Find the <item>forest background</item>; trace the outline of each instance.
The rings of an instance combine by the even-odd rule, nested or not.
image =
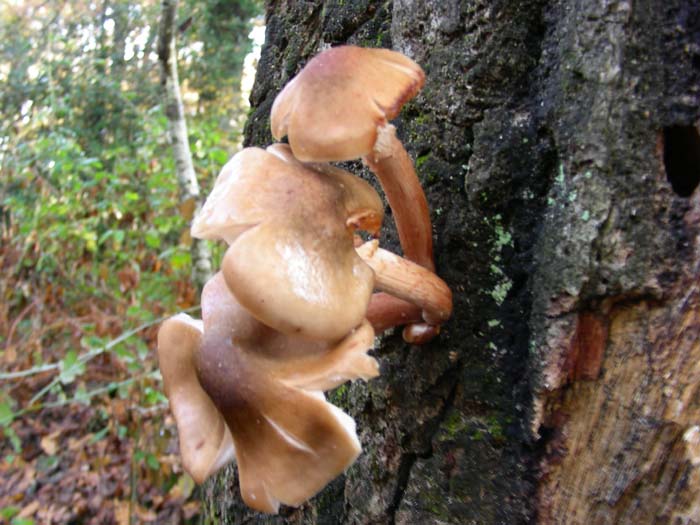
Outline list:
[[[333,393],[333,401],[355,418],[364,451],[352,468],[305,505],[270,518],[248,511],[238,499],[236,469],[228,466],[203,487],[203,500],[179,467],[173,423],[167,412],[152,351],[158,320],[182,308],[197,313],[187,223],[195,206],[179,192],[168,132],[172,104],[166,102],[158,64],[158,2],[4,1],[0,23],[1,195],[0,300],[0,523],[79,523],[190,522],[290,524],[461,523],[700,523],[700,191],[700,4],[692,0],[472,0],[267,0],[266,36],[248,109],[240,109],[239,69],[249,46],[250,19],[261,7],[244,1],[181,1],[174,32],[194,166],[204,195],[222,163],[239,147],[239,122],[248,114],[244,142],[253,146],[270,144],[269,110],[278,91],[322,48],[346,43],[396,49],[412,57],[426,72],[426,86],[395,121],[397,132],[413,159],[430,204],[438,272],[454,292],[454,314],[436,340],[419,348],[404,344],[397,334],[384,338],[376,350],[382,374],[367,384],[345,385]],[[383,247],[398,249],[390,219],[380,237]]]
[[[0,237],[0,522],[21,525],[36,523],[72,523],[197,522],[200,515],[197,490],[179,465],[175,427],[163,394],[154,351],[157,323],[175,311],[197,309],[197,292],[192,284],[189,226],[195,203],[180,198],[165,112],[165,97],[157,51],[161,2],[113,0],[77,1],[3,0],[0,12]],[[240,88],[244,59],[252,50],[251,30],[260,23],[261,4],[253,0],[181,0],[177,17],[177,57],[194,166],[203,192],[207,192],[219,170],[238,146],[247,107]]]

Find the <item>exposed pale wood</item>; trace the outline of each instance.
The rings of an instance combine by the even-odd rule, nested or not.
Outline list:
[[[572,373],[568,376],[575,383],[548,397],[546,424],[556,429],[542,464],[544,478],[540,488],[541,523],[576,523],[599,524],[635,523],[700,523],[700,280],[700,239],[696,234],[691,259],[697,262],[660,300],[642,298],[614,304],[596,315],[589,313],[578,316],[587,326],[589,336],[596,333],[589,319],[597,317],[598,333],[608,332],[607,337],[589,337],[588,344],[580,345],[580,335],[571,344],[578,354],[570,364],[570,371],[586,370],[584,374]],[[696,196],[684,219],[688,228],[697,234],[700,214],[700,196]]]

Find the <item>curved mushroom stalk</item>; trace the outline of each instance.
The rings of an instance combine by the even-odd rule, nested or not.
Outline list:
[[[444,281],[425,268],[378,247],[378,242],[374,240],[365,243],[355,249],[362,258],[375,271],[375,285],[377,289],[414,304],[421,308],[423,320],[429,325],[439,326],[449,319],[452,311],[452,293]]]
[[[422,69],[412,60],[399,53],[384,49],[367,49],[351,46],[339,46],[325,51],[314,57],[294,79],[287,84],[274,101],[271,113],[271,127],[273,136],[278,140],[287,135],[295,157],[304,162],[324,162],[349,160],[361,157],[379,179],[393,212],[405,257],[433,271],[432,230],[426,197],[421,187],[409,156],[395,135],[395,129],[387,122],[398,115],[404,103],[413,98],[423,86],[426,79]]]
[[[403,339],[408,343],[418,345],[426,344],[440,333],[440,326],[431,325],[422,321],[422,313],[421,308],[414,304],[399,298],[383,292],[373,293],[368,307],[366,318],[378,334],[397,326],[406,325],[402,332]]]
[[[201,483],[208,477],[234,458],[234,449],[231,435],[221,415],[200,384],[195,371],[195,355],[200,347],[202,335],[202,321],[197,321],[185,314],[179,314],[165,321],[158,332],[158,340],[157,353],[164,384],[164,389],[177,425],[183,467],[197,483]]]
[[[367,309],[366,317],[376,332],[381,333],[394,327],[411,323],[420,323],[422,320],[422,313],[421,308],[412,303],[383,292],[379,292],[373,294]]]
[[[412,161],[402,144],[395,135],[395,127],[389,123],[379,127],[378,133],[380,138],[371,153],[363,157],[363,161],[376,175],[386,195],[387,201],[392,209],[401,246],[406,258],[434,272],[432,228],[428,204],[425,194],[416,174]]]
[[[241,495],[247,505],[262,512],[277,513],[280,503],[296,507],[311,497],[352,464],[362,449],[356,435],[354,420],[319,396],[286,385],[273,377],[263,369],[253,366],[242,352],[234,348],[229,339],[209,338],[205,335],[202,350],[197,359],[199,375],[203,386],[224,418],[233,438],[239,469]]]

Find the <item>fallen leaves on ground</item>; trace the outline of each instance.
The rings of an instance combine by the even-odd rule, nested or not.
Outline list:
[[[0,425],[0,522],[17,525],[44,524],[69,524],[131,525],[141,523],[196,523],[201,511],[194,482],[181,469],[174,421],[161,394],[161,385],[152,372],[158,369],[154,354],[156,325],[136,335],[126,353],[106,352],[87,362],[76,377],[68,376],[67,384],[59,383],[26,413],[17,417],[4,430]],[[107,341],[123,332],[129,303],[101,305],[92,302],[76,309],[70,318],[60,307],[45,301],[37,306],[27,306],[17,312],[0,312],[7,316],[0,323],[0,368],[3,372],[27,370],[40,363],[60,362],[74,348],[80,354],[86,351],[81,342],[86,335],[95,334]],[[60,368],[15,379],[1,380],[0,403],[10,398],[16,410],[28,407],[31,399],[62,372]],[[79,392],[90,392],[103,389],[99,394],[77,401]],[[125,385],[106,389],[105,385]]]

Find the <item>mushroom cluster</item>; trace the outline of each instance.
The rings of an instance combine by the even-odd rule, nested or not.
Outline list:
[[[158,357],[165,388],[177,426],[184,468],[199,484],[234,458],[238,466],[241,495],[248,507],[276,514],[280,504],[299,506],[352,464],[361,450],[353,419],[325,399],[324,393],[349,380],[374,378],[380,371],[376,360],[368,354],[376,333],[405,324],[404,339],[418,344],[430,340],[452,313],[451,290],[434,272],[431,228],[427,202],[409,158],[389,122],[423,85],[424,73],[413,61],[393,51],[345,46],[328,50],[313,58],[276,98],[271,115],[272,133],[278,139],[288,135],[289,143],[241,150],[224,166],[192,227],[193,237],[224,241],[228,245],[220,270],[203,288],[201,321],[180,313],[162,324],[158,337]],[[380,248],[376,239],[363,243],[358,231],[377,237],[383,222],[383,203],[369,183],[326,162],[360,158],[375,172],[392,208],[405,258]]]

